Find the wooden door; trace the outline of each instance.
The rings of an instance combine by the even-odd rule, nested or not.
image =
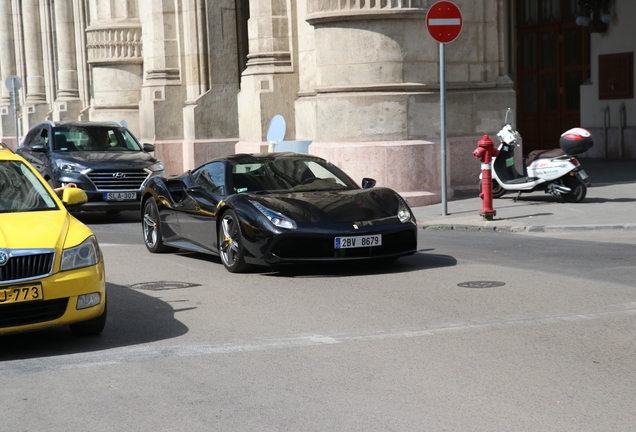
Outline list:
[[[580,85],[589,78],[590,63],[589,58],[589,33],[586,28],[576,25],[575,19],[578,14],[578,0],[517,0],[517,128],[523,137],[524,154],[536,149],[548,149],[557,147],[560,134],[571,127],[579,126],[580,116]]]

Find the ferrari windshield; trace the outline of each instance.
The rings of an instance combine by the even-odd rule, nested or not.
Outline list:
[[[45,187],[31,170],[23,162],[12,160],[0,160],[0,213],[45,210],[57,209],[56,202]]]
[[[233,162],[231,175],[234,191],[238,193],[268,192],[273,191],[332,190],[353,189],[358,187],[347,175],[334,165],[318,159],[295,157],[270,157],[266,158],[255,158]]]

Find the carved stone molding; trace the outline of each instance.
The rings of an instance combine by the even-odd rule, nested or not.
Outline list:
[[[88,59],[88,63],[93,64],[102,64],[143,63],[141,33],[141,26],[133,26],[128,25],[123,26],[104,28],[86,28]]]
[[[308,11],[307,22],[312,25],[331,22],[358,20],[383,19],[394,19],[417,18],[424,19],[430,4],[435,0],[307,0],[307,7]]]

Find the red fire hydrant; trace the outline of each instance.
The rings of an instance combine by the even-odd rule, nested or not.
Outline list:
[[[482,178],[481,185],[482,183],[481,192],[479,196],[482,200],[482,208],[479,213],[483,217],[488,220],[492,220],[496,213],[497,212],[493,209],[492,188],[492,174],[491,167],[492,157],[495,157],[499,155],[499,150],[495,148],[492,140],[486,134],[478,143],[478,147],[472,154],[481,161]]]

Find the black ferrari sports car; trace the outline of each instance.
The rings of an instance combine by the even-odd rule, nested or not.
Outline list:
[[[216,159],[182,175],[165,178],[161,176],[151,177],[143,191],[141,204],[143,236],[148,250],[153,253],[168,252],[180,249],[218,255],[229,272],[242,272],[252,265],[266,265],[372,259],[390,260],[415,253],[417,245],[416,221],[405,200],[392,189],[375,186],[375,181],[367,178],[362,180],[362,188],[336,166],[318,157],[293,153],[269,153],[265,154],[238,154]]]

